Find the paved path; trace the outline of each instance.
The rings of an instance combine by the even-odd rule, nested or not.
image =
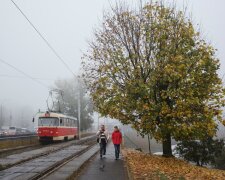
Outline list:
[[[80,180],[90,180],[88,179],[95,180],[127,180],[128,178],[127,174],[126,169],[124,166],[124,161],[120,153],[120,158],[119,160],[115,160],[114,146],[111,142],[110,143],[107,147],[106,155],[101,160],[99,153],[92,159],[82,171],[80,175],[77,179]]]

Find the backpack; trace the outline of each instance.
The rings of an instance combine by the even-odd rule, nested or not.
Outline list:
[[[107,142],[107,138],[104,132],[102,132],[99,134],[99,138],[98,136],[97,141],[98,143],[102,143],[106,144]]]

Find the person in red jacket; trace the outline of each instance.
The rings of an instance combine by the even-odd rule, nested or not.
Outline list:
[[[112,140],[114,145],[115,151],[115,159],[116,161],[119,157],[120,149],[120,145],[122,141],[122,135],[117,126],[114,127],[114,132],[112,134]]]

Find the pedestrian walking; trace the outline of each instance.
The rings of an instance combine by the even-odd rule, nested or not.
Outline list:
[[[106,155],[106,147],[109,137],[109,136],[106,130],[104,125],[101,125],[100,129],[97,133],[97,140],[100,146],[100,158],[104,157],[102,156],[105,155]]]
[[[114,132],[112,134],[112,140],[114,145],[115,151],[115,160],[118,160],[119,159],[120,149],[120,145],[122,141],[122,134],[117,126],[114,127]]]

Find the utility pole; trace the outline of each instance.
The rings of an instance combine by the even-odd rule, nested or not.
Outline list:
[[[81,134],[81,130],[80,115],[81,114],[80,111],[81,107],[79,106],[81,106],[80,101],[80,88],[79,77],[77,77],[78,79],[77,78],[78,84],[78,136],[80,140],[81,136],[80,138]]]
[[[11,127],[12,125],[13,127],[12,120],[12,113],[10,109],[9,123]]]
[[[1,103],[1,117],[0,115],[1,119],[0,121],[1,121],[0,125],[2,123],[3,126],[3,108]]]
[[[97,124],[97,132],[99,129],[99,113],[98,111],[98,115]]]

